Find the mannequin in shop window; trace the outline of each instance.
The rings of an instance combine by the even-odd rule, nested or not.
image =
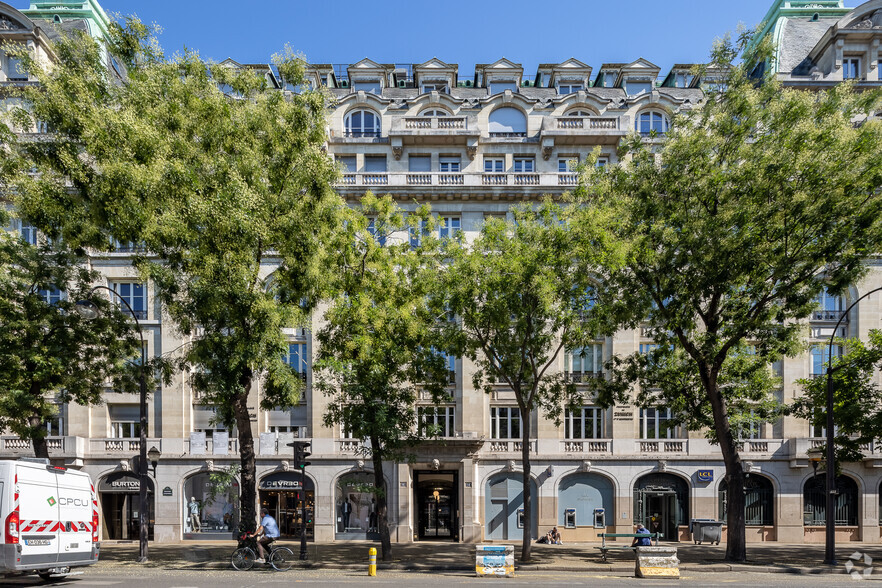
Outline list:
[[[194,532],[201,531],[200,511],[199,504],[196,500],[195,497],[191,497],[191,501],[188,506],[189,510],[189,515],[190,519],[191,527]]]
[[[349,526],[352,509],[351,505],[349,500],[344,498],[342,505],[343,529],[345,533],[348,530]]]

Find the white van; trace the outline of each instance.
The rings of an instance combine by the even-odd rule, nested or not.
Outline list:
[[[44,578],[66,574],[73,567],[89,565],[98,562],[98,510],[96,494],[88,473],[50,465],[47,460],[26,459],[15,460],[0,460],[0,520],[3,526],[0,548],[0,573],[36,573]]]

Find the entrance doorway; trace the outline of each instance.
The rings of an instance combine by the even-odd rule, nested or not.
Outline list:
[[[314,540],[314,519],[315,497],[313,482],[307,478],[305,484],[302,484],[300,474],[292,472],[285,472],[270,475],[261,479],[259,485],[259,498],[261,507],[267,508],[270,514],[277,522],[281,537],[299,539],[304,522],[303,517],[304,500],[306,508],[306,533],[307,539]]]
[[[100,499],[103,525],[103,537],[107,540],[138,540],[140,536],[140,482],[138,476],[129,472],[117,472],[104,477],[98,484],[98,491]],[[150,484],[148,488],[148,539],[153,541],[155,516],[154,511],[154,498],[152,481],[148,480]]]
[[[681,478],[668,474],[650,474],[639,479],[634,489],[634,524],[641,523],[652,533],[662,533],[662,541],[679,541],[679,527],[688,524],[688,484]]]
[[[415,486],[417,517],[417,535],[420,540],[447,540],[458,541],[459,533],[458,472],[443,472],[415,471]]]

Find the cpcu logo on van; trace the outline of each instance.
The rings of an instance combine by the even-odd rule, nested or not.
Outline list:
[[[56,499],[52,496],[50,496],[47,500],[47,501],[50,506],[54,506],[56,503]]]

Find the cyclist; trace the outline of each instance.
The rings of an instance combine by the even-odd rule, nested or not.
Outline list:
[[[268,509],[264,507],[260,509],[261,519],[259,526],[251,536],[257,538],[257,546],[259,553],[259,558],[255,560],[258,563],[265,563],[267,546],[280,536],[280,534],[276,520],[268,514]]]

